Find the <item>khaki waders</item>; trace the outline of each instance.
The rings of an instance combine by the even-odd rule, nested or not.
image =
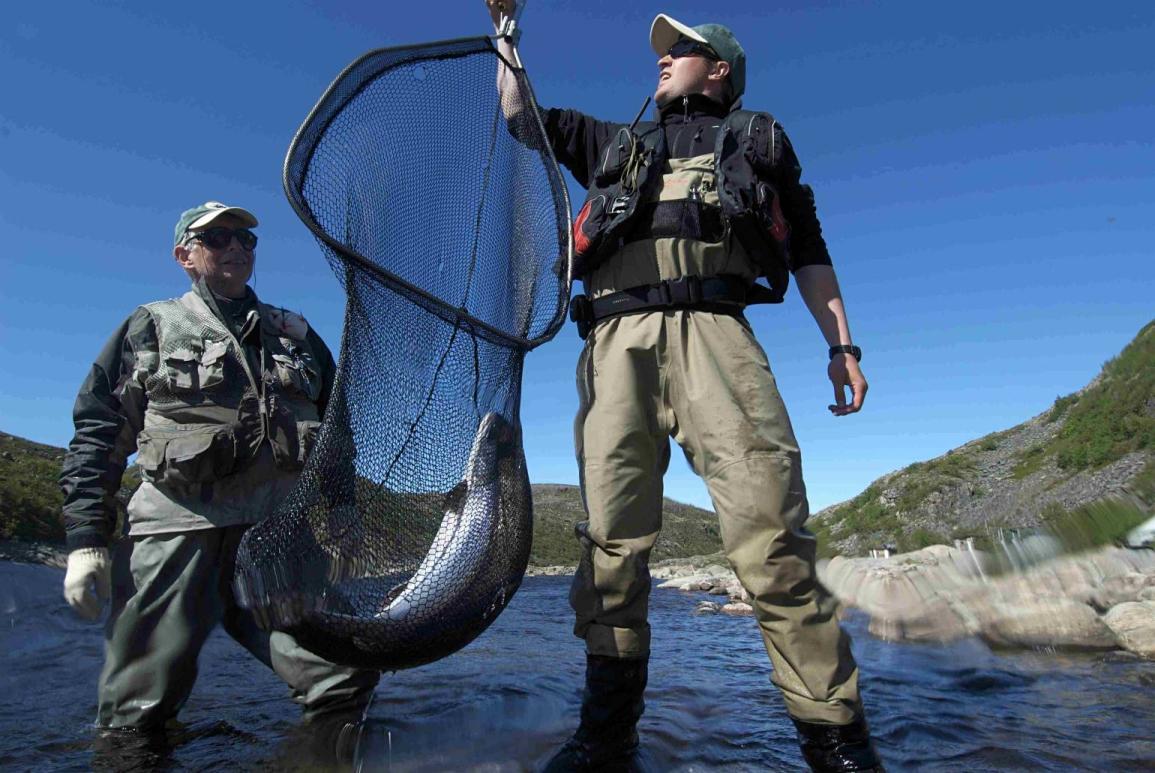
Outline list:
[[[641,657],[649,654],[648,597],[650,589],[648,558],[661,526],[663,475],[669,463],[669,436],[677,440],[692,467],[706,482],[718,516],[726,555],[748,593],[773,667],[772,681],[782,690],[790,715],[805,721],[845,725],[862,714],[849,638],[836,623],[836,600],[818,583],[815,570],[816,540],[803,526],[808,514],[799,448],[765,354],[742,318],[703,311],[662,310],[611,317],[595,326],[578,361],[577,377],[580,405],[575,424],[575,442],[588,521],[578,526],[584,553],[570,593],[576,616],[575,633],[586,641],[589,654],[621,658]],[[683,276],[756,275],[753,266],[734,239],[711,243],[675,238],[659,238],[629,244],[584,281],[592,297]],[[672,159],[659,199],[685,199],[687,190],[712,190],[712,158]]]

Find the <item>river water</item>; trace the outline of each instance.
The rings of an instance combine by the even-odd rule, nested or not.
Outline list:
[[[885,643],[870,637],[860,616],[846,620],[862,672],[862,687],[879,750],[890,770],[1155,770],[1155,664],[1116,654],[994,653],[977,640],[942,646]],[[94,734],[95,685],[102,658],[101,627],[76,619],[60,597],[62,570],[0,561],[0,770],[164,769],[169,770],[317,769],[323,762],[301,737],[296,710],[279,680],[219,631],[211,637],[201,657],[198,685],[168,741],[103,741]],[[384,675],[360,741],[357,762],[364,771],[532,771],[575,727],[584,662],[582,644],[571,635],[566,578],[528,578],[506,612],[478,640],[454,656],[421,669]],[[768,681],[770,669],[752,618],[691,615],[700,595],[657,589],[652,596],[653,651],[646,713],[640,725],[646,768],[656,771],[801,770],[802,766],[782,702]]]

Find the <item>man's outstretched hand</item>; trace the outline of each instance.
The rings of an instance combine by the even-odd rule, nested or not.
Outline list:
[[[827,406],[834,416],[843,416],[858,412],[862,407],[868,389],[868,385],[857,360],[851,354],[837,354],[831,359],[828,369],[828,375],[834,387],[835,404]],[[848,405],[846,398],[846,388],[850,390],[851,400]]]

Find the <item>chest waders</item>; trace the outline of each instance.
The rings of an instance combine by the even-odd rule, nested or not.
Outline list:
[[[574,432],[587,520],[577,526],[582,553],[570,597],[575,614],[575,634],[585,641],[588,658],[581,727],[555,759],[555,770],[593,768],[629,756],[638,741],[634,728],[642,709],[650,642],[648,619],[649,557],[661,529],[663,484],[672,436],[710,491],[728,560],[748,593],[777,684],[793,718],[828,725],[846,725],[861,716],[855,661],[835,617],[836,600],[816,581],[816,541],[803,525],[809,514],[798,444],[766,356],[739,312],[749,302],[781,302],[789,266],[788,230],[771,187],[753,174],[772,157],[773,120],[763,114],[733,113],[722,122],[713,156],[667,159],[660,130],[648,124],[632,135],[621,132],[603,153],[596,178],[574,227],[588,311],[574,310],[586,342],[576,368],[580,404]]]

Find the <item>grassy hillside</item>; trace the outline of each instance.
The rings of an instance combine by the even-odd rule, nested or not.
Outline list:
[[[64,532],[59,519],[62,497],[57,482],[65,449],[40,444],[0,432],[0,538],[55,543],[64,542]],[[585,518],[578,488],[566,485],[540,484],[533,487],[535,509],[534,542],[531,563],[538,565],[577,565],[578,546],[572,526]],[[715,553],[721,545],[716,517],[712,513],[666,499],[664,510],[664,528],[655,552],[656,559]],[[435,531],[440,520],[442,500],[438,498],[409,503],[401,512],[419,512]],[[134,468],[129,469],[118,499],[125,503],[139,481]],[[408,545],[407,550],[419,549]]]
[[[31,541],[63,542],[65,536],[59,517],[62,498],[57,483],[64,450],[30,441],[0,431],[0,539],[21,539]]]
[[[63,499],[58,482],[65,449],[41,444],[0,431],[0,539],[12,539],[59,544],[64,542],[65,535],[60,516]],[[131,466],[124,474],[121,488],[116,497],[119,519],[124,517],[128,499],[139,484],[139,475],[135,466]]]
[[[905,551],[968,536],[982,541],[999,528],[1048,526],[1078,542],[1100,543],[1113,539],[1148,516],[1155,499],[1155,322],[1146,325],[1131,343],[1083,390],[1057,399],[1050,410],[1014,428],[977,439],[938,458],[914,464],[877,480],[857,497],[818,513],[810,525],[819,535],[822,554],[864,554],[868,548],[891,544]]]
[[[531,564],[540,566],[559,565],[576,565],[579,557],[579,546],[574,534],[574,524],[586,519],[577,486],[550,484],[533,485],[535,520]],[[721,549],[721,540],[716,516],[712,513],[692,506],[665,499],[663,509],[663,525],[661,534],[652,556],[654,560],[712,554]]]

